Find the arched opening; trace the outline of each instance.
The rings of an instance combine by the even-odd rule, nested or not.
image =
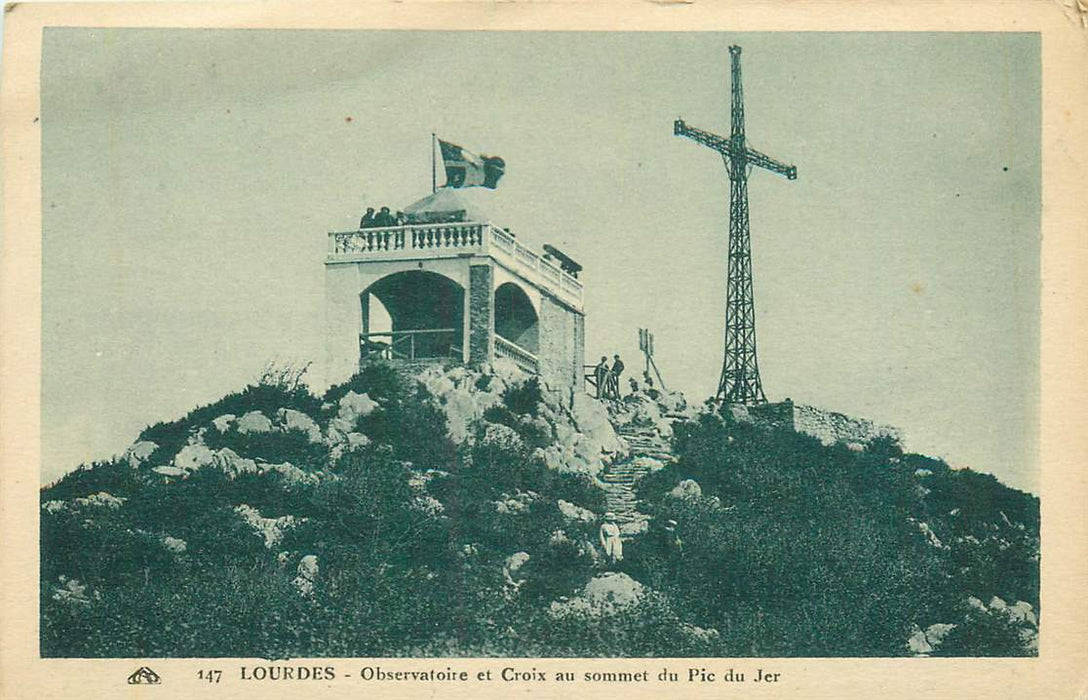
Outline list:
[[[463,318],[464,290],[459,284],[440,274],[419,270],[413,270],[393,274],[382,278],[366,289],[360,296],[363,331],[360,340],[361,362],[376,359],[419,359],[451,357],[461,360],[463,343]]]
[[[500,337],[535,355],[539,352],[539,327],[537,314],[530,299],[521,287],[514,283],[508,282],[499,286],[495,292],[495,334]]]

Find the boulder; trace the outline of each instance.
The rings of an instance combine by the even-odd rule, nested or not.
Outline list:
[[[158,449],[158,445],[154,442],[150,441],[138,441],[129,447],[124,453],[123,458],[134,469],[140,466]]]
[[[677,499],[694,501],[699,499],[702,495],[701,487],[697,482],[691,479],[684,479],[680,483],[669,492],[669,496]]]
[[[297,570],[297,576],[292,582],[301,595],[308,597],[312,596],[314,592],[315,586],[319,573],[319,567],[316,555],[305,555],[300,561]]]
[[[293,409],[285,408],[281,408],[277,413],[277,420],[285,431],[292,430],[296,430],[305,433],[311,443],[319,443],[323,439],[321,430],[317,423],[309,416],[304,413]]]
[[[579,595],[567,601],[552,603],[549,610],[550,614],[555,617],[577,616],[582,617],[602,617],[611,616],[631,609],[638,605],[647,594],[647,588],[626,574],[617,572],[606,572],[595,577],[586,584]]]
[[[1020,622],[1028,624],[1034,627],[1038,627],[1038,621],[1037,616],[1030,604],[1024,601],[1018,601],[1013,605],[1007,606],[1006,611],[1009,616]]]
[[[215,456],[215,452],[206,446],[198,444],[196,445],[187,445],[180,450],[175,456],[173,462],[174,466],[187,471],[195,471],[210,465],[214,463]]]
[[[254,460],[242,457],[232,450],[228,448],[223,448],[216,452],[214,461],[217,466],[232,479],[242,474],[249,473],[257,473],[260,471]]]
[[[166,535],[162,537],[162,543],[165,548],[170,551],[178,554],[183,553],[187,550],[187,545],[186,541],[181,539]]]
[[[161,475],[171,477],[180,477],[184,478],[189,473],[184,469],[177,467],[165,465],[153,467],[152,471]]]
[[[925,631],[926,640],[934,650],[941,644],[950,631],[956,628],[956,624],[942,623],[938,623],[929,626]]]
[[[212,421],[213,426],[221,433],[226,433],[236,420],[236,416],[233,414],[223,414]]]
[[[559,499],[557,505],[563,516],[569,520],[589,523],[595,521],[597,516],[590,510],[576,505],[565,500]]]
[[[918,656],[922,656],[930,654],[933,650],[926,637],[925,632],[915,625],[909,638],[906,645],[911,652]]]
[[[239,433],[247,434],[252,433],[266,433],[272,431],[272,423],[269,418],[259,411],[250,411],[243,415],[237,422],[236,428]]]
[[[370,415],[375,410],[379,408],[379,404],[369,397],[367,393],[360,394],[350,391],[340,399],[337,417],[349,424],[353,429],[359,418]]]
[[[361,433],[355,432],[348,432],[345,437],[348,445],[350,449],[364,447],[372,443],[369,437]]]

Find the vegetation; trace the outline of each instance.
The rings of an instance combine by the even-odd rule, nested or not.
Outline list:
[[[471,439],[457,445],[448,437],[443,409],[424,388],[379,365],[316,398],[299,385],[297,372],[266,372],[264,380],[174,421],[149,427],[139,437],[159,446],[138,469],[119,459],[83,467],[42,490],[41,565],[41,652],[48,657],[505,655],[510,656],[905,656],[912,630],[953,623],[937,654],[1009,656],[1032,653],[1023,623],[978,609],[978,600],[1025,601],[1038,611],[1038,500],[990,477],[902,451],[889,440],[876,441],[861,452],[708,414],[675,426],[674,463],[641,481],[641,509],[656,518],[649,531],[627,543],[624,561],[609,566],[594,545],[598,524],[563,515],[558,500],[601,514],[604,493],[588,475],[548,470],[539,450],[556,440],[556,427],[544,419],[542,387],[534,381],[514,385],[474,424]],[[346,426],[368,438],[350,446],[290,428],[256,434],[208,427],[218,416],[259,411],[270,417],[286,407],[312,416],[326,437],[350,393],[365,394],[379,406]],[[176,479],[154,472],[197,435],[202,444],[269,464],[289,463],[314,479],[269,469],[232,474],[210,466]],[[637,605],[611,615],[557,615],[553,607],[577,599],[588,582],[611,568],[645,586]],[[266,519],[291,518],[270,537],[239,514],[245,505]],[[312,554],[319,568],[311,593],[299,592],[300,561]],[[684,479],[699,483],[702,497],[680,498],[670,492]],[[105,492],[124,503],[91,504],[74,501]],[[676,535],[665,535],[661,523],[676,520]],[[485,390],[493,379],[482,374],[474,388]],[[528,555],[512,570],[512,554]]]

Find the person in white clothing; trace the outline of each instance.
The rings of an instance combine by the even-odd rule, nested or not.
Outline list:
[[[610,562],[615,563],[621,561],[623,557],[622,550],[622,541],[620,533],[620,529],[616,521],[616,515],[610,512],[605,514],[605,518],[600,528],[599,535],[601,545]]]

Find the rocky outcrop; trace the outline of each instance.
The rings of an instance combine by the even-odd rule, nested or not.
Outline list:
[[[272,549],[281,541],[286,531],[304,520],[290,515],[277,518],[265,518],[254,508],[245,503],[234,508],[235,512],[262,537],[266,548]]]

